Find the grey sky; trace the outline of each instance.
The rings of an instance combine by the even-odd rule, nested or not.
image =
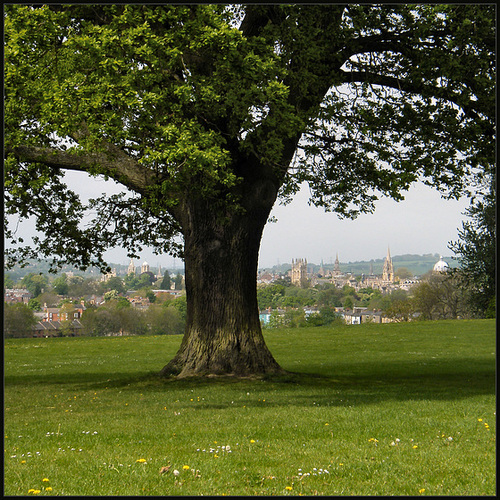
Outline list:
[[[463,213],[468,204],[467,198],[457,201],[442,200],[438,192],[419,183],[411,188],[402,202],[397,203],[388,199],[379,199],[374,213],[361,215],[356,220],[341,220],[334,214],[308,205],[308,188],[303,188],[288,206],[275,205],[271,215],[277,218],[277,222],[267,224],[262,237],[259,267],[271,267],[278,263],[290,262],[294,258],[305,258],[309,262],[318,264],[323,260],[325,264],[333,262],[338,251],[340,262],[377,259],[384,258],[390,246],[391,255],[436,253],[448,256],[452,255],[447,243],[458,239],[458,231],[464,218]],[[86,173],[67,172],[66,177],[69,187],[73,188],[85,199],[103,193],[112,194],[120,191],[120,186],[113,182],[90,178]],[[144,249],[134,263],[138,266],[146,260],[153,268],[160,264],[164,269],[181,268],[183,262],[168,255],[156,255],[150,250]],[[110,263],[128,264],[130,260],[123,249],[111,249],[104,255]],[[33,224],[27,222],[19,230],[25,236],[32,234]]]
[[[385,258],[388,246],[392,255],[438,253],[448,257],[453,254],[448,248],[448,242],[458,240],[458,231],[464,218],[463,213],[469,203],[467,199],[452,201],[442,199],[437,191],[420,184],[412,187],[406,195],[404,201],[398,203],[389,199],[379,199],[374,213],[361,215],[355,220],[340,220],[334,213],[326,213],[320,208],[307,206],[308,192],[307,187],[300,191],[289,206],[274,206],[273,214],[278,218],[278,223],[270,224],[265,227],[261,248],[260,267],[276,265],[277,261],[290,262],[292,258],[306,258],[309,262],[320,263],[321,259],[327,264],[334,261],[337,251],[341,262],[367,260]]]

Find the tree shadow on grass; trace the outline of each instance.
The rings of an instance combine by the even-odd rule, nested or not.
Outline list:
[[[226,389],[230,392],[259,394],[260,399],[266,399],[265,407],[276,405],[310,406],[314,401],[317,405],[332,406],[365,405],[387,401],[430,400],[452,401],[474,396],[495,394],[495,361],[478,360],[476,357],[450,360],[409,362],[365,362],[338,364],[334,367],[322,367],[322,373],[289,372],[285,374],[252,379],[227,376],[217,377],[191,377],[182,379],[161,377],[158,372],[140,373],[133,375],[127,372],[109,374],[97,373],[45,374],[36,378],[29,374],[9,375],[4,378],[4,386],[69,384],[79,390],[120,389],[145,392],[163,392],[167,391],[186,392],[214,387]],[[198,410],[230,408],[231,402],[214,402],[197,405]],[[262,405],[254,398],[247,398],[246,407]]]

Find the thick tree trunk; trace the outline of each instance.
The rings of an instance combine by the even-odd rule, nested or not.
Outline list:
[[[183,226],[185,245],[185,259],[187,306],[187,326],[181,346],[175,357],[160,371],[164,376],[173,374],[183,377],[197,375],[226,375],[247,376],[283,372],[266,346],[261,329],[256,290],[256,283],[259,247],[263,229],[276,196],[276,190],[269,185],[263,185],[250,196],[247,192],[244,199],[258,201],[249,203],[245,214],[226,214],[226,220],[222,221],[208,201],[187,201],[184,211],[186,215]]]

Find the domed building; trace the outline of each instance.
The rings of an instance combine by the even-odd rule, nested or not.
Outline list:
[[[440,256],[440,260],[435,264],[432,271],[438,273],[445,272],[449,269],[449,265],[443,260],[442,256]]]

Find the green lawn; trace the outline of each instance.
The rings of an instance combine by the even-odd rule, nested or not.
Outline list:
[[[165,380],[155,375],[178,349],[181,337],[66,338],[60,339],[13,339],[5,341],[4,494],[9,495],[293,495],[492,495],[496,494],[495,461],[495,320],[431,322],[265,331],[267,343],[282,366],[294,374],[274,379],[258,380],[215,379]],[[169,471],[160,475],[160,468],[170,465]]]

